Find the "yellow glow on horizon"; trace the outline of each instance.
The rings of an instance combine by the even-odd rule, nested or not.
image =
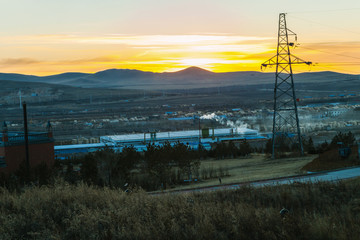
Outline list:
[[[0,72],[7,72],[38,75],[42,76],[67,72],[85,72],[92,73],[112,68],[127,69],[135,69],[154,72],[166,72],[177,71],[188,67],[195,66],[216,72],[251,71],[260,71],[260,64],[276,54],[276,39],[264,37],[260,37],[225,35],[146,35],[142,36],[108,35],[100,37],[69,35],[37,35],[35,36],[13,36],[0,38],[0,51],[2,55],[0,62]],[[293,67],[294,72],[323,71],[335,71],[347,73],[360,73],[359,67],[360,61],[353,60],[350,64],[346,64],[346,55],[360,55],[360,42],[354,42],[349,46],[342,43],[326,43],[315,46],[319,49],[314,51],[312,44],[305,44],[303,49],[299,47],[291,52],[303,59],[317,63],[312,67],[297,65]],[[329,56],[326,52],[334,52],[340,55]],[[275,71],[275,68],[269,68],[265,71]]]

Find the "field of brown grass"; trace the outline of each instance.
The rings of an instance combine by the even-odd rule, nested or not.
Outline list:
[[[221,177],[222,184],[227,184],[259,180],[296,175],[302,174],[306,171],[300,169],[318,156],[314,155],[292,158],[272,159],[263,154],[252,154],[248,157],[241,157],[233,159],[215,160],[207,160],[201,161],[201,167],[200,172],[204,169],[213,169],[216,174],[221,167],[224,172],[230,175],[228,176]],[[178,190],[183,189],[188,189],[196,187],[205,187],[219,184],[218,176],[203,181],[187,185],[178,186],[174,189]]]
[[[126,193],[116,189],[90,187],[84,184],[70,185],[63,182],[58,182],[51,186],[35,187],[28,187],[19,192],[10,192],[0,187],[0,239],[161,239],[320,239],[359,239],[360,231],[358,225],[360,221],[360,179],[348,181],[337,183],[296,184],[272,187],[256,188],[244,187],[237,190],[202,193],[180,194],[169,194],[157,196],[149,195],[140,190]],[[282,208],[286,208],[283,214],[279,214]]]

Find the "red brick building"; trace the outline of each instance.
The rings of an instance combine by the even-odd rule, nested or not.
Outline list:
[[[7,175],[17,170],[22,162],[26,160],[25,137],[24,132],[12,132],[8,131],[6,124],[4,123],[2,131],[0,134],[0,174],[3,173]],[[28,132],[29,154],[29,163],[31,168],[34,167],[42,162],[46,163],[48,167],[52,167],[54,163],[54,141],[52,133],[51,125],[49,123],[47,132]]]

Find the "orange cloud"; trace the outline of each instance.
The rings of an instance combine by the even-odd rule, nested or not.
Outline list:
[[[8,59],[3,59],[0,61],[0,65],[17,65],[24,65],[40,63],[41,62],[35,59],[27,58],[6,58]]]
[[[195,34],[193,35],[149,35],[137,36],[115,35],[96,36],[56,35],[17,36],[0,38],[0,50],[4,58],[0,60],[0,67],[2,72],[13,72],[29,74],[45,75],[71,71],[82,72],[95,72],[109,68],[126,68],[157,72],[174,71],[194,65],[217,72],[236,71],[259,71],[261,63],[276,54],[276,39],[256,37],[213,34],[203,35]],[[347,43],[308,43],[291,50],[293,54],[317,64],[310,68],[306,66],[294,66],[294,72],[305,71],[322,71],[326,68],[334,68],[333,71],[348,72],[359,72],[357,64],[360,60],[348,56],[360,56],[360,42],[349,42]],[[274,68],[266,71],[274,71]]]

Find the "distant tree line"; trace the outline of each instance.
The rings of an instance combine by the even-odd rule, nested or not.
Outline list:
[[[113,149],[107,148],[97,152],[88,154],[80,158],[75,159],[80,165],[80,173],[74,178],[74,170],[66,180],[72,181],[76,181],[80,179],[90,184],[96,184],[102,186],[108,186],[121,187],[127,184],[139,186],[147,190],[151,190],[164,189],[172,185],[183,184],[186,182],[200,180],[202,174],[200,171],[201,160],[211,158],[219,159],[232,158],[249,155],[253,150],[248,142],[244,141],[237,148],[233,142],[225,143],[219,143],[212,149],[208,151],[204,149],[201,144],[197,150],[192,149],[186,144],[178,142],[174,144],[167,142],[161,145],[148,144],[146,149],[142,153],[136,152],[135,147],[126,147],[120,152],[115,152]]]
[[[237,147],[233,141],[217,143],[216,147],[215,147],[210,150],[209,151],[207,156],[210,157],[217,159],[234,158],[242,156],[247,156],[251,153],[255,151],[254,150],[246,140],[239,142],[239,147]]]
[[[104,186],[127,189],[133,187],[140,187],[148,191],[165,189],[170,186],[182,184],[193,181],[228,175],[227,169],[221,168],[216,174],[214,169],[200,169],[201,161],[205,159],[216,159],[221,161],[222,159],[244,157],[253,152],[266,153],[270,154],[272,150],[272,138],[266,142],[265,148],[253,148],[246,140],[235,143],[233,141],[216,143],[211,150],[207,150],[200,145],[196,150],[190,148],[189,145],[178,142],[174,144],[167,142],[161,145],[148,144],[146,150],[138,153],[134,147],[125,147],[120,151],[116,151],[111,148],[104,148],[98,151],[80,156],[73,157],[63,160],[56,159],[54,168],[50,169],[45,164],[41,164],[31,169],[30,174],[27,173],[26,165],[24,162],[17,171],[9,177],[0,174],[0,183],[10,189],[19,189],[23,186],[29,183],[39,185],[49,184],[57,178],[63,179],[69,183],[74,184],[82,181],[90,185]],[[322,153],[332,149],[338,148],[340,143],[344,146],[351,146],[355,144],[355,136],[350,132],[344,134],[340,132],[332,139],[330,143],[326,141],[315,146],[311,137],[302,140],[305,152],[312,154]],[[285,145],[285,141],[281,143],[283,151],[296,151],[296,146]]]
[[[234,142],[222,142],[215,144],[211,150],[206,150],[201,144],[197,150],[191,148],[186,144],[178,142],[174,144],[167,142],[161,145],[148,144],[146,150],[138,153],[134,147],[125,147],[120,151],[107,147],[93,153],[89,153],[81,156],[75,156],[62,160],[56,159],[55,165],[52,169],[48,169],[46,164],[41,164],[31,169],[30,176],[27,175],[25,162],[20,166],[19,170],[9,177],[0,176],[0,182],[12,189],[17,189],[29,182],[33,184],[41,185],[48,184],[56,178],[62,178],[69,183],[72,184],[82,181],[88,184],[100,186],[106,186],[125,189],[133,186],[138,186],[148,190],[164,189],[170,186],[181,184],[192,181],[199,181],[203,177],[208,178],[227,175],[225,168],[218,169],[219,173],[217,174],[212,170],[206,175],[206,169],[200,171],[201,160],[210,158],[219,160],[229,158],[234,158],[248,155],[254,151],[246,140],[236,146]]]
[[[322,143],[320,143],[315,146],[312,137],[304,138],[302,140],[303,147],[305,152],[309,154],[316,154],[323,153],[327,151],[341,147],[350,147],[354,145],[356,141],[354,134],[350,131],[347,133],[338,132],[332,139],[329,144],[326,140]],[[277,149],[280,153],[287,152],[291,152],[298,151],[298,146],[292,145],[288,142],[286,138],[280,135],[277,140]],[[265,146],[264,152],[268,154],[272,154],[272,139],[268,139]]]
[[[330,150],[339,148],[340,147],[351,147],[355,145],[356,144],[356,140],[354,134],[350,131],[347,133],[338,132],[332,139],[330,143],[326,141],[315,146],[311,137],[308,138],[303,140],[304,150],[310,154],[314,154],[323,153]]]

